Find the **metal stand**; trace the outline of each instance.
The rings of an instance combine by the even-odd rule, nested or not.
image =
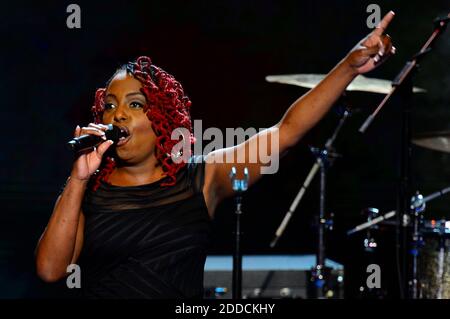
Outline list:
[[[316,265],[312,270],[312,277],[311,279],[314,284],[315,290],[315,298],[324,298],[324,289],[327,285],[326,284],[327,277],[325,267],[326,250],[325,247],[325,233],[327,229],[331,229],[333,222],[332,218],[327,218],[325,210],[326,200],[326,178],[327,170],[331,164],[332,159],[336,158],[338,155],[330,152],[326,149],[313,149],[312,150],[316,156],[320,169],[320,205],[317,228],[318,232],[318,237],[316,259]],[[327,143],[327,144],[331,150],[331,143]]]
[[[322,164],[318,157],[307,176],[295,198],[277,230],[273,239],[269,247],[274,248],[278,242],[278,241],[284,232],[291,218],[304,195],[314,177]],[[328,140],[325,145],[325,149],[321,150],[313,148],[311,148],[312,153],[324,152],[331,156],[338,157],[338,154],[332,152],[333,148],[332,145],[337,137],[337,136],[345,121],[350,115],[350,111],[345,110],[342,117],[339,122],[332,136]]]
[[[422,245],[422,234],[420,230],[421,223],[423,218],[423,213],[426,207],[424,197],[417,192],[415,196],[412,197],[411,202],[411,210],[413,213],[413,220],[412,243],[411,251],[412,259],[412,270],[411,279],[409,283],[410,289],[410,295],[412,299],[418,299],[419,297],[420,285],[418,271],[418,263],[419,251]]]
[[[331,214],[329,219],[325,215],[326,192],[326,177],[327,169],[331,166],[332,161],[336,158],[341,156],[334,152],[333,144],[346,119],[350,116],[350,112],[346,109],[332,135],[327,141],[323,149],[315,148],[311,148],[312,153],[316,156],[316,161],[310,171],[306,179],[276,232],[275,236],[270,245],[273,249],[277,243],[279,239],[282,235],[289,221],[296,209],[299,203],[318,170],[320,169],[320,208],[317,227],[318,231],[318,239],[316,257],[316,265],[312,270],[312,277],[311,279],[314,284],[315,298],[321,298],[325,295],[323,289],[326,285],[325,264],[325,231],[332,228],[333,222]]]
[[[247,167],[244,170],[244,180],[236,179],[236,168],[232,166],[232,169],[230,173],[230,177],[233,189],[236,193],[235,201],[236,203],[235,218],[236,216],[235,229],[235,244],[233,258],[233,266],[232,289],[232,299],[242,299],[242,262],[241,241],[241,218],[242,212],[241,207],[242,197],[242,193],[247,190],[248,186],[248,180],[249,176]]]

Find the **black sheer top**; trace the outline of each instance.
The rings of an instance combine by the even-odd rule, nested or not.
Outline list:
[[[94,192],[90,190],[86,191],[82,206],[85,217],[84,242],[79,261],[83,296],[89,298],[201,298],[203,293],[203,274],[210,234],[210,220],[202,191],[203,187],[205,166],[204,158],[200,156],[193,156],[187,165],[177,173],[177,181],[174,186],[162,187],[160,183],[166,181],[167,177],[154,183],[137,186],[115,186],[105,182]]]

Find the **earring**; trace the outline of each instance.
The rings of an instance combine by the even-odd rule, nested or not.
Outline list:
[[[183,154],[182,150],[181,150],[176,153],[171,153],[173,154],[166,153],[167,158],[168,157],[171,157],[176,159],[180,158]]]

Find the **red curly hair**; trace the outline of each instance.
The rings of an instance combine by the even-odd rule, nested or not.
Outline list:
[[[146,56],[141,56],[136,61],[128,63],[117,70],[113,76],[107,83],[107,87],[117,73],[124,70],[142,83],[141,92],[145,95],[147,102],[143,110],[151,122],[151,126],[157,137],[156,147],[155,145],[156,156],[164,171],[170,179],[169,181],[161,184],[161,186],[173,186],[176,182],[176,173],[186,165],[185,160],[178,163],[173,162],[171,156],[173,146],[181,141],[171,139],[172,131],[178,128],[185,128],[190,132],[189,137],[189,141],[183,141],[194,145],[195,139],[192,133],[192,124],[189,110],[191,106],[191,102],[185,94],[181,84],[171,75],[160,68],[152,64],[151,59]],[[92,188],[95,192],[100,185],[101,180],[107,182],[109,176],[116,165],[113,157],[109,156],[105,156],[98,170],[91,179],[93,183]],[[92,107],[92,111],[95,123],[102,123],[102,118],[104,110],[104,97],[106,88],[100,88],[95,92],[95,102]]]

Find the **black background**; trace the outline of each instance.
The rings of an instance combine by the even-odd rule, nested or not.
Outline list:
[[[62,296],[53,286],[41,283],[34,274],[33,253],[35,245],[50,216],[57,193],[70,172],[72,157],[63,147],[77,124],[84,125],[91,121],[90,108],[96,88],[101,87],[119,65],[142,55],[149,55],[154,63],[176,76],[193,102],[192,119],[203,119],[203,128],[268,127],[276,123],[292,102],[308,91],[304,88],[265,82],[265,76],[274,74],[327,73],[363,37],[370,31],[366,25],[368,1],[293,1],[253,0],[203,1],[119,1],[76,2],[81,8],[81,29],[68,29],[66,23],[68,1],[40,3],[8,2],[0,14],[1,62],[0,106],[2,146],[0,153],[0,298],[34,298]],[[398,177],[400,122],[398,98],[387,105],[364,136],[356,131],[383,96],[370,93],[349,93],[348,100],[356,109],[335,145],[344,158],[338,160],[329,172],[327,208],[335,214],[335,230],[328,235],[327,247],[328,257],[345,265],[345,293],[348,298],[360,298],[359,287],[365,283],[367,261],[363,253],[363,234],[348,238],[344,232],[365,220],[360,211],[366,207],[378,207],[382,212],[395,208]],[[244,252],[250,254],[311,254],[315,252],[315,236],[312,221],[318,210],[318,178],[314,181],[276,249],[269,249],[269,242],[314,161],[307,145],[323,145],[338,120],[338,114],[332,110],[282,161],[278,174],[265,177],[246,193],[243,206]],[[384,65],[367,76],[392,80],[408,58],[418,51],[432,31],[432,19],[448,12],[448,1],[377,1],[383,14],[393,9],[397,15],[388,30],[397,48],[397,54]],[[450,129],[449,90],[450,86],[449,59],[450,48],[447,31],[422,63],[414,84],[427,90],[427,94],[418,94],[414,96],[413,133]],[[413,146],[414,188],[427,194],[449,186],[449,155]],[[377,234],[380,246],[375,259],[382,267],[382,286],[387,297],[398,298],[395,273],[393,229],[385,225]],[[210,249],[213,254],[230,254],[232,250],[233,201],[228,199],[218,208],[214,225],[215,237]],[[447,197],[442,197],[427,205],[426,218],[450,217]]]

